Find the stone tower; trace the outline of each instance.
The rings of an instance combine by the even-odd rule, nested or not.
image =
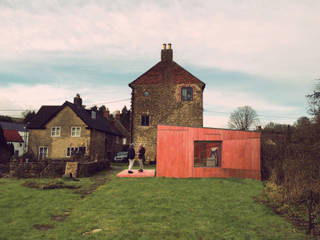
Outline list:
[[[156,160],[157,136],[157,124],[197,127],[203,127],[203,92],[205,84],[175,62],[173,60],[173,51],[169,42],[168,46],[164,43],[161,52],[161,61],[156,64],[134,81],[129,84],[132,90],[131,103],[131,141],[135,144],[136,150],[141,142],[146,147],[146,161],[152,161]]]

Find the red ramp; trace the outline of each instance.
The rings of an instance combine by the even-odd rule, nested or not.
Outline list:
[[[136,178],[153,177],[155,176],[155,170],[146,169],[142,172],[140,172],[137,170],[131,170],[134,172],[131,174],[129,174],[127,169],[124,170],[117,174],[117,177],[126,177],[131,178],[129,177]]]

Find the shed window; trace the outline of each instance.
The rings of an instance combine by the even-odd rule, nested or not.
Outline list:
[[[149,115],[144,114],[142,115],[141,116],[141,125],[144,126],[149,126]]]
[[[193,99],[193,88],[191,87],[182,87],[181,90],[181,100],[184,101],[192,101]]]
[[[222,142],[220,141],[195,141],[194,144],[194,167],[221,167],[221,150]]]

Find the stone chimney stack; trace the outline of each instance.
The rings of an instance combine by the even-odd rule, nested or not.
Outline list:
[[[115,119],[120,121],[120,112],[118,109],[115,114]]]
[[[167,46],[164,42],[163,47],[163,49],[161,51],[161,61],[164,62],[171,62],[173,59],[173,51],[171,47],[173,45],[170,43],[168,43],[168,49]]]
[[[81,99],[80,94],[76,94],[76,97],[74,97],[74,105],[81,107],[82,107],[82,97]]]
[[[110,112],[108,108],[104,111],[104,117],[107,119],[109,119],[109,116]]]

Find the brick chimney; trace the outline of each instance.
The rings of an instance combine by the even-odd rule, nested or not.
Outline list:
[[[80,94],[76,94],[76,97],[74,97],[74,105],[81,107],[82,107],[82,97],[81,99]]]
[[[120,121],[120,110],[117,110],[115,114],[115,119]]]
[[[108,108],[104,111],[104,117],[107,119],[109,119],[109,116],[110,112]]]
[[[164,62],[171,62],[173,59],[173,51],[171,47],[171,43],[168,43],[168,49],[167,46],[164,42],[163,47],[163,49],[161,51],[161,61]]]

